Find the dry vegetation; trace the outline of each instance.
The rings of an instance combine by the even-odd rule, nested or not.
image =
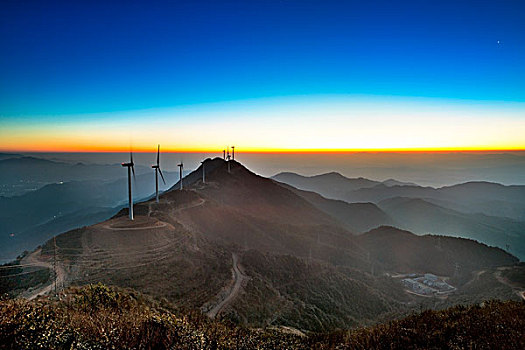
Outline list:
[[[252,329],[239,327],[227,322],[211,321],[198,312],[182,313],[170,304],[162,303],[131,290],[123,290],[99,284],[66,290],[56,299],[45,298],[31,302],[21,299],[0,301],[0,344],[7,349],[124,349],[277,349],[340,349],[345,348],[368,349],[436,349],[440,348],[521,349],[525,347],[525,303],[492,301],[473,306],[458,306],[442,311],[427,311],[399,320],[373,327],[332,333],[311,333],[304,335],[277,328],[267,329]]]
[[[179,349],[254,348],[258,347],[269,349],[288,347],[300,347],[300,338],[273,331],[250,330],[219,322],[213,322],[198,312],[179,314],[171,304],[162,304],[135,291],[112,288],[97,284],[68,290],[60,295],[58,299],[43,299],[31,302],[21,299],[0,301],[0,342],[5,348],[20,349],[161,349],[174,348]]]
[[[457,306],[441,311],[426,311],[399,320],[369,328],[333,333],[329,335],[319,335],[314,339],[317,344],[323,343],[326,348],[338,348],[342,343],[346,347],[356,349],[500,349],[525,349],[525,306],[524,302],[500,301],[491,301],[472,306]]]
[[[344,267],[336,267],[318,260],[301,259],[288,255],[263,254],[255,250],[249,250],[242,257],[243,265],[250,276],[246,291],[236,303],[228,316],[243,323],[255,326],[259,325],[284,324],[297,328],[315,331],[324,331],[372,324],[392,313],[397,313],[405,309],[403,302],[409,300],[401,285],[389,278],[373,277],[358,270]]]
[[[511,268],[506,269],[502,271],[502,276],[506,279],[512,284],[521,288],[525,288],[525,262],[524,264],[523,262],[518,265]]]
[[[12,263],[3,265],[0,267],[0,294],[8,293],[13,296],[18,295],[29,288],[46,283],[50,279],[51,273],[49,269],[40,267],[26,268],[16,266],[20,265],[20,259]]]

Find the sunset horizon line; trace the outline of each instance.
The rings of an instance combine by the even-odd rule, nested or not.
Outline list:
[[[328,148],[310,149],[275,149],[243,148],[236,146],[236,153],[255,154],[333,154],[356,153],[476,153],[499,152],[525,152],[525,147],[507,148],[492,148],[470,147],[454,148],[456,147],[430,148],[372,148],[332,149]],[[122,148],[102,149],[98,148],[88,149],[83,148],[79,149],[60,150],[54,149],[0,149],[0,152],[7,153],[102,153],[127,153],[131,151],[135,153],[157,153],[156,147],[151,146],[152,149],[143,147]],[[219,148],[215,149],[210,148],[202,149],[179,149],[173,148],[163,149],[161,144],[161,153],[222,153],[223,149]]]

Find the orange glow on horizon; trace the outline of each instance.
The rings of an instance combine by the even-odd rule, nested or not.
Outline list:
[[[525,147],[504,147],[500,148],[488,147],[449,147],[427,148],[363,148],[341,149],[294,149],[274,148],[242,147],[236,146],[236,152],[240,153],[261,154],[329,154],[356,153],[444,153],[467,152],[521,152],[525,151]],[[77,147],[44,147],[18,148],[0,148],[0,152],[55,153],[114,153],[129,152],[130,147],[77,146]],[[160,146],[163,153],[222,153],[222,147],[212,148],[202,148],[164,147]],[[157,151],[155,146],[149,147],[133,146],[131,150],[137,153],[153,153]]]
[[[426,100],[418,102],[408,100],[356,99],[341,97],[326,98],[314,96],[310,99],[258,101],[177,109],[143,110],[90,115],[71,116],[67,118],[19,119],[6,119],[7,123],[0,130],[0,151],[17,152],[71,152],[98,153],[129,152],[130,148],[137,152],[154,152],[159,142],[164,153],[220,153],[228,144],[238,145],[238,152],[266,154],[336,154],[362,152],[374,153],[391,152],[514,152],[525,151],[525,104],[483,104],[467,102]]]

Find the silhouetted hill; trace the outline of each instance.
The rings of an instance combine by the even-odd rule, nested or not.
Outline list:
[[[437,275],[452,276],[458,273],[469,275],[474,270],[504,265],[511,265],[519,262],[515,257],[500,249],[489,247],[472,240],[451,237],[426,235],[418,236],[410,232],[387,226],[382,226],[357,237],[359,244],[370,251],[370,258],[376,260],[387,271],[402,273],[422,273],[429,272]]]
[[[513,253],[522,259],[525,259],[525,222],[521,222],[510,219],[490,216],[482,214],[470,214],[462,213],[433,204],[421,199],[395,197],[382,201],[377,204],[397,222],[396,226],[421,234],[431,233],[449,236],[455,236],[474,239],[487,244],[505,249],[509,244]]]

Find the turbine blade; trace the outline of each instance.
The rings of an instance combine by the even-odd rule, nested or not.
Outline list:
[[[166,183],[161,170],[159,167],[158,170],[161,176],[163,183],[166,184]]]
[[[131,151],[130,152],[130,163],[133,165],[134,164],[133,159],[133,155]]]
[[[157,161],[157,166],[159,165],[160,159],[160,143],[158,146]]]
[[[132,162],[131,168],[133,175],[134,183],[136,180],[134,168],[134,166]]]

